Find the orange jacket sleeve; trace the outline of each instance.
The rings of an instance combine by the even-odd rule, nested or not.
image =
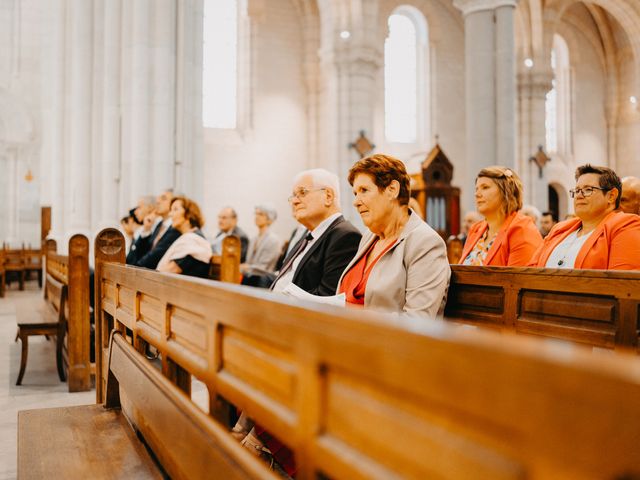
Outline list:
[[[640,217],[631,218],[612,233],[612,237],[610,243],[608,269],[613,270],[640,270]]]

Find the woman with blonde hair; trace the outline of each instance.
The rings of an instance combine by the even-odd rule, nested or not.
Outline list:
[[[507,167],[492,166],[481,170],[476,177],[475,193],[476,209],[485,219],[473,225],[466,240],[460,260],[463,265],[518,266],[526,266],[542,241],[542,237],[531,218],[518,212],[522,207],[522,183],[516,173]]]

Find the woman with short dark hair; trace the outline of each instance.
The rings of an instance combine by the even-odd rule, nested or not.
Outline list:
[[[542,238],[532,219],[519,212],[522,207],[523,186],[515,171],[505,167],[493,166],[481,169],[476,178],[475,192],[476,210],[485,218],[470,228],[460,260],[463,265],[518,266],[526,266],[536,249],[542,242]]]
[[[531,260],[530,266],[555,268],[628,270],[640,270],[640,218],[636,215],[617,211],[620,203],[622,188],[621,180],[611,168],[587,165],[579,166],[575,173],[576,185],[570,192],[573,199],[576,217],[559,223],[554,226]]]
[[[210,261],[212,255],[211,246],[200,229],[205,222],[197,203],[185,197],[174,197],[171,202],[170,213],[173,228],[179,231],[181,235],[169,248],[158,264],[157,270],[163,272],[176,273],[205,278],[209,277]]]
[[[345,292],[347,303],[385,311],[398,312],[419,312],[433,317],[443,312],[450,275],[445,243],[439,235],[408,207],[410,195],[410,178],[402,161],[389,156],[378,154],[359,160],[351,169],[348,177],[355,197],[354,204],[369,232],[362,237],[357,254],[347,267],[339,282],[338,292]]]

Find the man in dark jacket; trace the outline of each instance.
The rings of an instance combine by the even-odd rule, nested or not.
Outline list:
[[[348,221],[340,213],[339,180],[335,174],[323,169],[313,169],[299,173],[294,182],[293,193],[289,198],[295,219],[308,229],[309,233],[299,241],[286,258],[271,288],[275,291],[281,291],[291,282],[307,292],[319,296],[335,295],[338,281],[344,269],[356,253],[361,236],[360,232]]]

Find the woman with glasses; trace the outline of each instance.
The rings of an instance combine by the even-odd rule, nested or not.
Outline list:
[[[532,219],[518,212],[522,207],[522,182],[514,171],[505,167],[494,166],[481,169],[476,178],[475,193],[476,209],[485,218],[470,228],[459,262],[465,265],[510,266],[527,266],[533,254],[542,242],[542,238]]]
[[[417,312],[433,317],[443,312],[450,275],[450,269],[446,254],[446,246],[441,237],[408,207],[410,196],[410,178],[402,161],[389,156],[377,154],[359,161],[351,167],[348,178],[355,196],[354,204],[369,231],[363,235],[358,251],[342,275],[337,291],[345,293],[347,303],[373,309],[394,312]]]
[[[620,179],[612,169],[587,164],[576,169],[576,186],[570,193],[573,200],[576,217],[556,224],[533,257],[530,266],[553,268],[588,269],[640,270],[640,216],[618,212],[622,188]]]

